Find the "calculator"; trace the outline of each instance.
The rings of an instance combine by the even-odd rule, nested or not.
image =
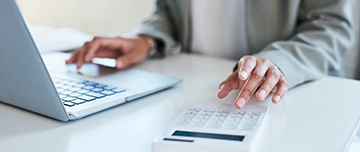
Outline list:
[[[234,104],[229,104],[217,102],[194,102],[189,105],[164,129],[155,139],[152,143],[152,152],[213,152],[243,152],[254,151],[258,146],[253,143],[261,144],[258,142],[265,125],[265,119],[269,111],[269,107],[258,106],[254,105],[247,105],[241,109],[237,109]]]

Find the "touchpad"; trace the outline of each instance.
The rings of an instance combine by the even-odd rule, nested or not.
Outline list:
[[[66,72],[69,73],[75,73],[88,77],[99,77],[104,76],[110,74],[116,73],[118,70],[115,69],[115,68],[91,63],[86,63],[79,69],[77,69],[75,64],[66,65]]]

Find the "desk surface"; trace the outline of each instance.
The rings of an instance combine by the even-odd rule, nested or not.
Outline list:
[[[56,151],[63,152],[73,152],[84,151],[91,152],[104,151],[151,152],[151,142],[157,134],[181,112],[190,102],[199,101],[232,103],[238,93],[234,91],[226,98],[222,100],[216,98],[218,86],[231,72],[232,68],[236,61],[196,55],[181,54],[162,59],[149,60],[133,67],[183,78],[183,82],[177,86],[114,108],[71,122],[61,122],[14,107],[0,103],[0,151],[9,152],[37,151],[42,152]],[[289,91],[282,101],[276,105],[272,104],[269,98],[262,102],[252,98],[249,104],[270,106],[270,110],[266,129],[258,149],[261,152],[315,151],[338,152],[342,151],[356,126],[360,117],[360,104],[358,97],[360,86],[360,81],[331,77],[326,77],[319,80],[301,85]],[[60,66],[64,66],[62,59],[67,56],[51,53],[42,55],[49,69],[56,69]]]

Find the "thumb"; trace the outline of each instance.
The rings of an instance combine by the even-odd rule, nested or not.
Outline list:
[[[118,69],[124,69],[130,66],[131,64],[130,56],[128,55],[125,55],[121,56],[117,58],[116,59],[116,64],[115,68]]]

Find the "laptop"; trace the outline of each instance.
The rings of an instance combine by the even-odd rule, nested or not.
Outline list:
[[[99,78],[103,83],[95,82],[99,79],[92,79],[93,81],[86,80],[81,77],[73,77],[67,74],[51,74],[46,67],[27,27],[15,1],[13,0],[4,0],[0,2],[0,102],[12,105],[46,116],[62,121],[75,120],[98,112],[136,99],[171,87],[181,82],[181,79],[153,72],[136,69],[130,69],[118,72]]]

